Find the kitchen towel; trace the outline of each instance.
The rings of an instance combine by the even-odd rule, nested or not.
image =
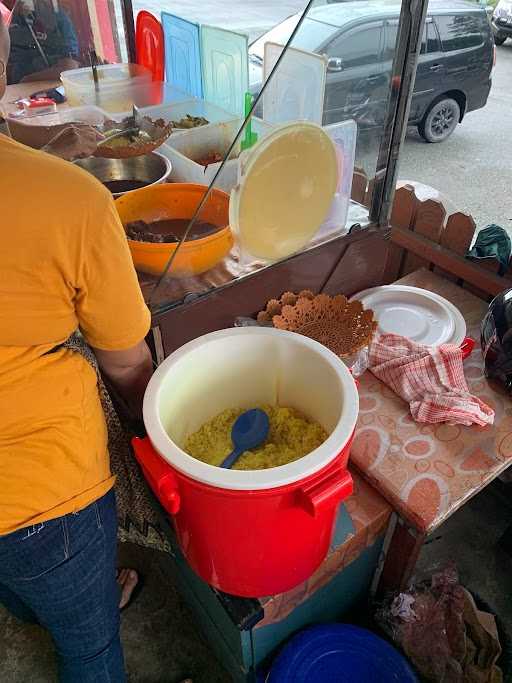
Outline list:
[[[372,373],[398,395],[409,403],[412,417],[417,422],[434,424],[444,422],[469,426],[473,424],[484,426],[494,424],[494,411],[477,397],[470,394],[463,370],[463,353],[460,347],[448,344],[437,347],[424,346],[398,335],[384,334],[374,340],[370,348],[369,359],[369,367]]]

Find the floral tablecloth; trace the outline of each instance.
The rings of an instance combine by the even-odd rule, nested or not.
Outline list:
[[[437,293],[452,302],[462,312],[468,327],[468,334],[478,342],[474,352],[464,365],[470,391],[492,406],[496,413],[494,426],[482,428],[442,425],[419,425],[411,419],[407,405],[369,372],[361,378],[360,389],[361,404],[359,421],[350,461],[413,527],[424,533],[432,532],[468,500],[504,471],[512,462],[512,402],[505,393],[485,380],[480,345],[480,323],[487,309],[487,303],[457,285],[426,269],[421,269],[400,280],[399,284],[421,287]]]

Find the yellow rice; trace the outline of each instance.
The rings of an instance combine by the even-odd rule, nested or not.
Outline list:
[[[270,423],[269,435],[265,443],[260,447],[242,455],[233,469],[244,470],[255,470],[272,468],[290,463],[308,454],[317,448],[326,440],[328,435],[318,423],[307,419],[294,409],[282,407],[261,406],[269,417]],[[197,459],[215,466],[220,466],[223,461],[232,451],[231,430],[235,421],[246,410],[240,409],[227,409],[206,423],[196,432],[188,437],[185,444],[185,451]]]

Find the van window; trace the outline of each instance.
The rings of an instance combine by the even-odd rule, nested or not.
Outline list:
[[[458,14],[458,15],[436,16],[435,21],[438,27],[444,52],[445,51],[454,51],[478,46],[483,43],[482,33],[480,23],[475,16]]]
[[[440,45],[439,38],[435,24],[433,22],[429,22],[426,26],[426,53],[432,53],[440,51]],[[424,38],[425,41],[425,35]]]
[[[440,46],[439,39],[436,28],[432,21],[429,19],[425,25],[421,43],[420,54],[423,55],[436,52],[440,50]],[[397,43],[398,21],[388,21],[385,27],[385,37],[383,61],[394,60],[396,41]]]
[[[392,61],[395,55],[398,30],[398,21],[387,21],[385,27],[385,37],[382,61]]]
[[[316,52],[320,47],[337,33],[337,29],[333,26],[306,18],[301,27],[298,34],[295,39],[293,47],[308,51]],[[263,35],[250,46],[249,52],[263,60],[264,56],[265,46],[266,42],[273,42],[282,45],[286,44],[297,25],[301,15],[294,15],[272,29]]]
[[[381,44],[382,24],[375,24],[368,26],[359,28],[339,36],[327,47],[327,53],[329,57],[340,57],[342,58],[345,69],[363,66],[376,63],[380,61]]]

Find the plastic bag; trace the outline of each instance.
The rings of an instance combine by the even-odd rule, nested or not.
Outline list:
[[[470,623],[484,622],[481,612],[477,611],[470,595],[459,583],[455,566],[449,566],[443,571],[433,575],[430,584],[426,582],[415,586],[409,591],[390,598],[377,611],[376,620],[386,633],[399,645],[423,678],[434,683],[461,683],[470,681],[490,683],[501,679],[501,672],[495,664],[500,652],[498,640],[488,633],[485,646],[474,637],[475,629]],[[491,614],[484,617],[494,620]]]

